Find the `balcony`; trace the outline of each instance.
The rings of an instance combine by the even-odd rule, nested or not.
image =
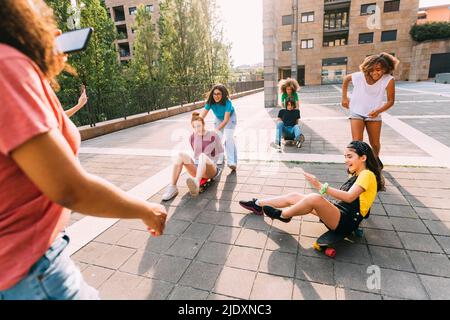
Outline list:
[[[118,7],[113,7],[114,19],[115,22],[118,22],[125,21],[125,16],[124,7],[122,6],[116,6]]]
[[[324,5],[324,9],[327,10],[332,10],[345,8],[349,8],[351,3],[351,1],[349,0],[325,0]]]

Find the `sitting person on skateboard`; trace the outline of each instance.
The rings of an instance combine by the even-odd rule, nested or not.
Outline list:
[[[305,138],[301,131],[299,124],[300,114],[300,110],[296,108],[296,103],[294,99],[287,98],[286,103],[286,109],[281,109],[278,114],[278,120],[276,130],[276,136],[275,141],[271,146],[277,149],[281,149],[281,138],[283,137],[287,140],[293,140],[298,148],[301,148]]]
[[[191,124],[193,129],[193,133],[190,137],[189,141],[193,151],[193,157],[184,152],[180,152],[175,159],[173,168],[171,184],[167,188],[166,192],[161,199],[164,201],[169,201],[178,195],[178,190],[176,186],[178,180],[184,166],[191,177],[187,178],[186,183],[192,196],[197,196],[200,191],[200,186],[202,179],[213,179],[220,175],[221,170],[216,164],[219,157],[224,151],[220,138],[215,132],[206,130],[204,120],[197,111],[192,114]]]
[[[314,175],[304,173],[305,177],[321,194],[312,193],[308,195],[297,193],[290,193],[286,195],[274,198],[239,202],[241,206],[260,215],[265,214],[271,218],[280,220],[286,223],[290,222],[293,216],[312,214],[318,216],[323,223],[331,230],[342,236],[347,236],[357,229],[360,223],[364,218],[368,218],[369,211],[376,197],[378,191],[384,191],[384,181],[378,161],[369,145],[360,141],[353,141],[347,147],[345,153],[345,161],[350,178],[338,189],[330,187],[327,182],[322,184]],[[330,201],[324,198],[325,193],[336,200]],[[287,208],[282,211],[276,208]]]

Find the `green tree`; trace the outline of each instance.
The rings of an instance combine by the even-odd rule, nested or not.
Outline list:
[[[421,24],[416,24],[411,28],[410,33],[411,37],[417,42],[421,42],[429,40],[437,40],[450,39],[450,22],[433,22],[429,23]]]
[[[94,30],[87,48],[84,52],[70,54],[68,62],[77,71],[78,77],[63,73],[57,78],[62,90],[58,93],[63,106],[67,107],[76,102],[79,94],[79,89],[82,83],[86,84],[88,90],[89,102],[92,108],[97,108],[106,98],[113,91],[117,91],[123,89],[124,84],[121,75],[117,52],[114,43],[117,37],[114,24],[108,15],[103,1],[97,0],[83,0],[84,5],[81,11],[80,27],[92,27]],[[47,0],[47,2],[53,9],[59,24],[59,28],[64,31],[68,30],[67,20],[73,12],[71,8],[69,0],[59,1]],[[74,118],[75,122],[78,123],[77,118],[86,116],[89,110],[82,109]],[[109,111],[112,113],[123,106],[117,105],[118,106],[111,105]],[[101,120],[105,119],[107,115],[103,115]]]
[[[131,74],[131,80],[134,79],[138,81],[138,83],[153,83],[161,78],[158,65],[159,53],[159,44],[158,35],[154,26],[154,22],[152,18],[152,14],[145,9],[144,5],[140,5],[137,11],[135,28],[136,32],[133,49],[133,57],[130,70]]]

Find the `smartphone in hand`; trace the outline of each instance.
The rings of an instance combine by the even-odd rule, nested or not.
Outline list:
[[[56,46],[59,51],[66,54],[71,53],[82,51],[86,49],[90,38],[94,28],[89,27],[81,29],[67,32],[60,35],[56,38]]]

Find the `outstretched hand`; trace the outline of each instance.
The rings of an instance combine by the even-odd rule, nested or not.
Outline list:
[[[153,213],[151,214],[147,217],[143,219],[144,223],[147,225],[147,229],[150,233],[152,236],[156,237],[162,235],[164,230],[165,224],[167,217],[167,212],[164,206],[163,206],[159,204],[151,204]]]
[[[318,190],[320,190],[322,186],[322,185],[318,179],[313,175],[306,172],[304,172],[304,174],[305,178],[309,181],[312,186]]]
[[[83,85],[82,84],[81,94],[78,100],[78,105],[80,108],[86,105],[88,98],[86,92],[86,87]]]

